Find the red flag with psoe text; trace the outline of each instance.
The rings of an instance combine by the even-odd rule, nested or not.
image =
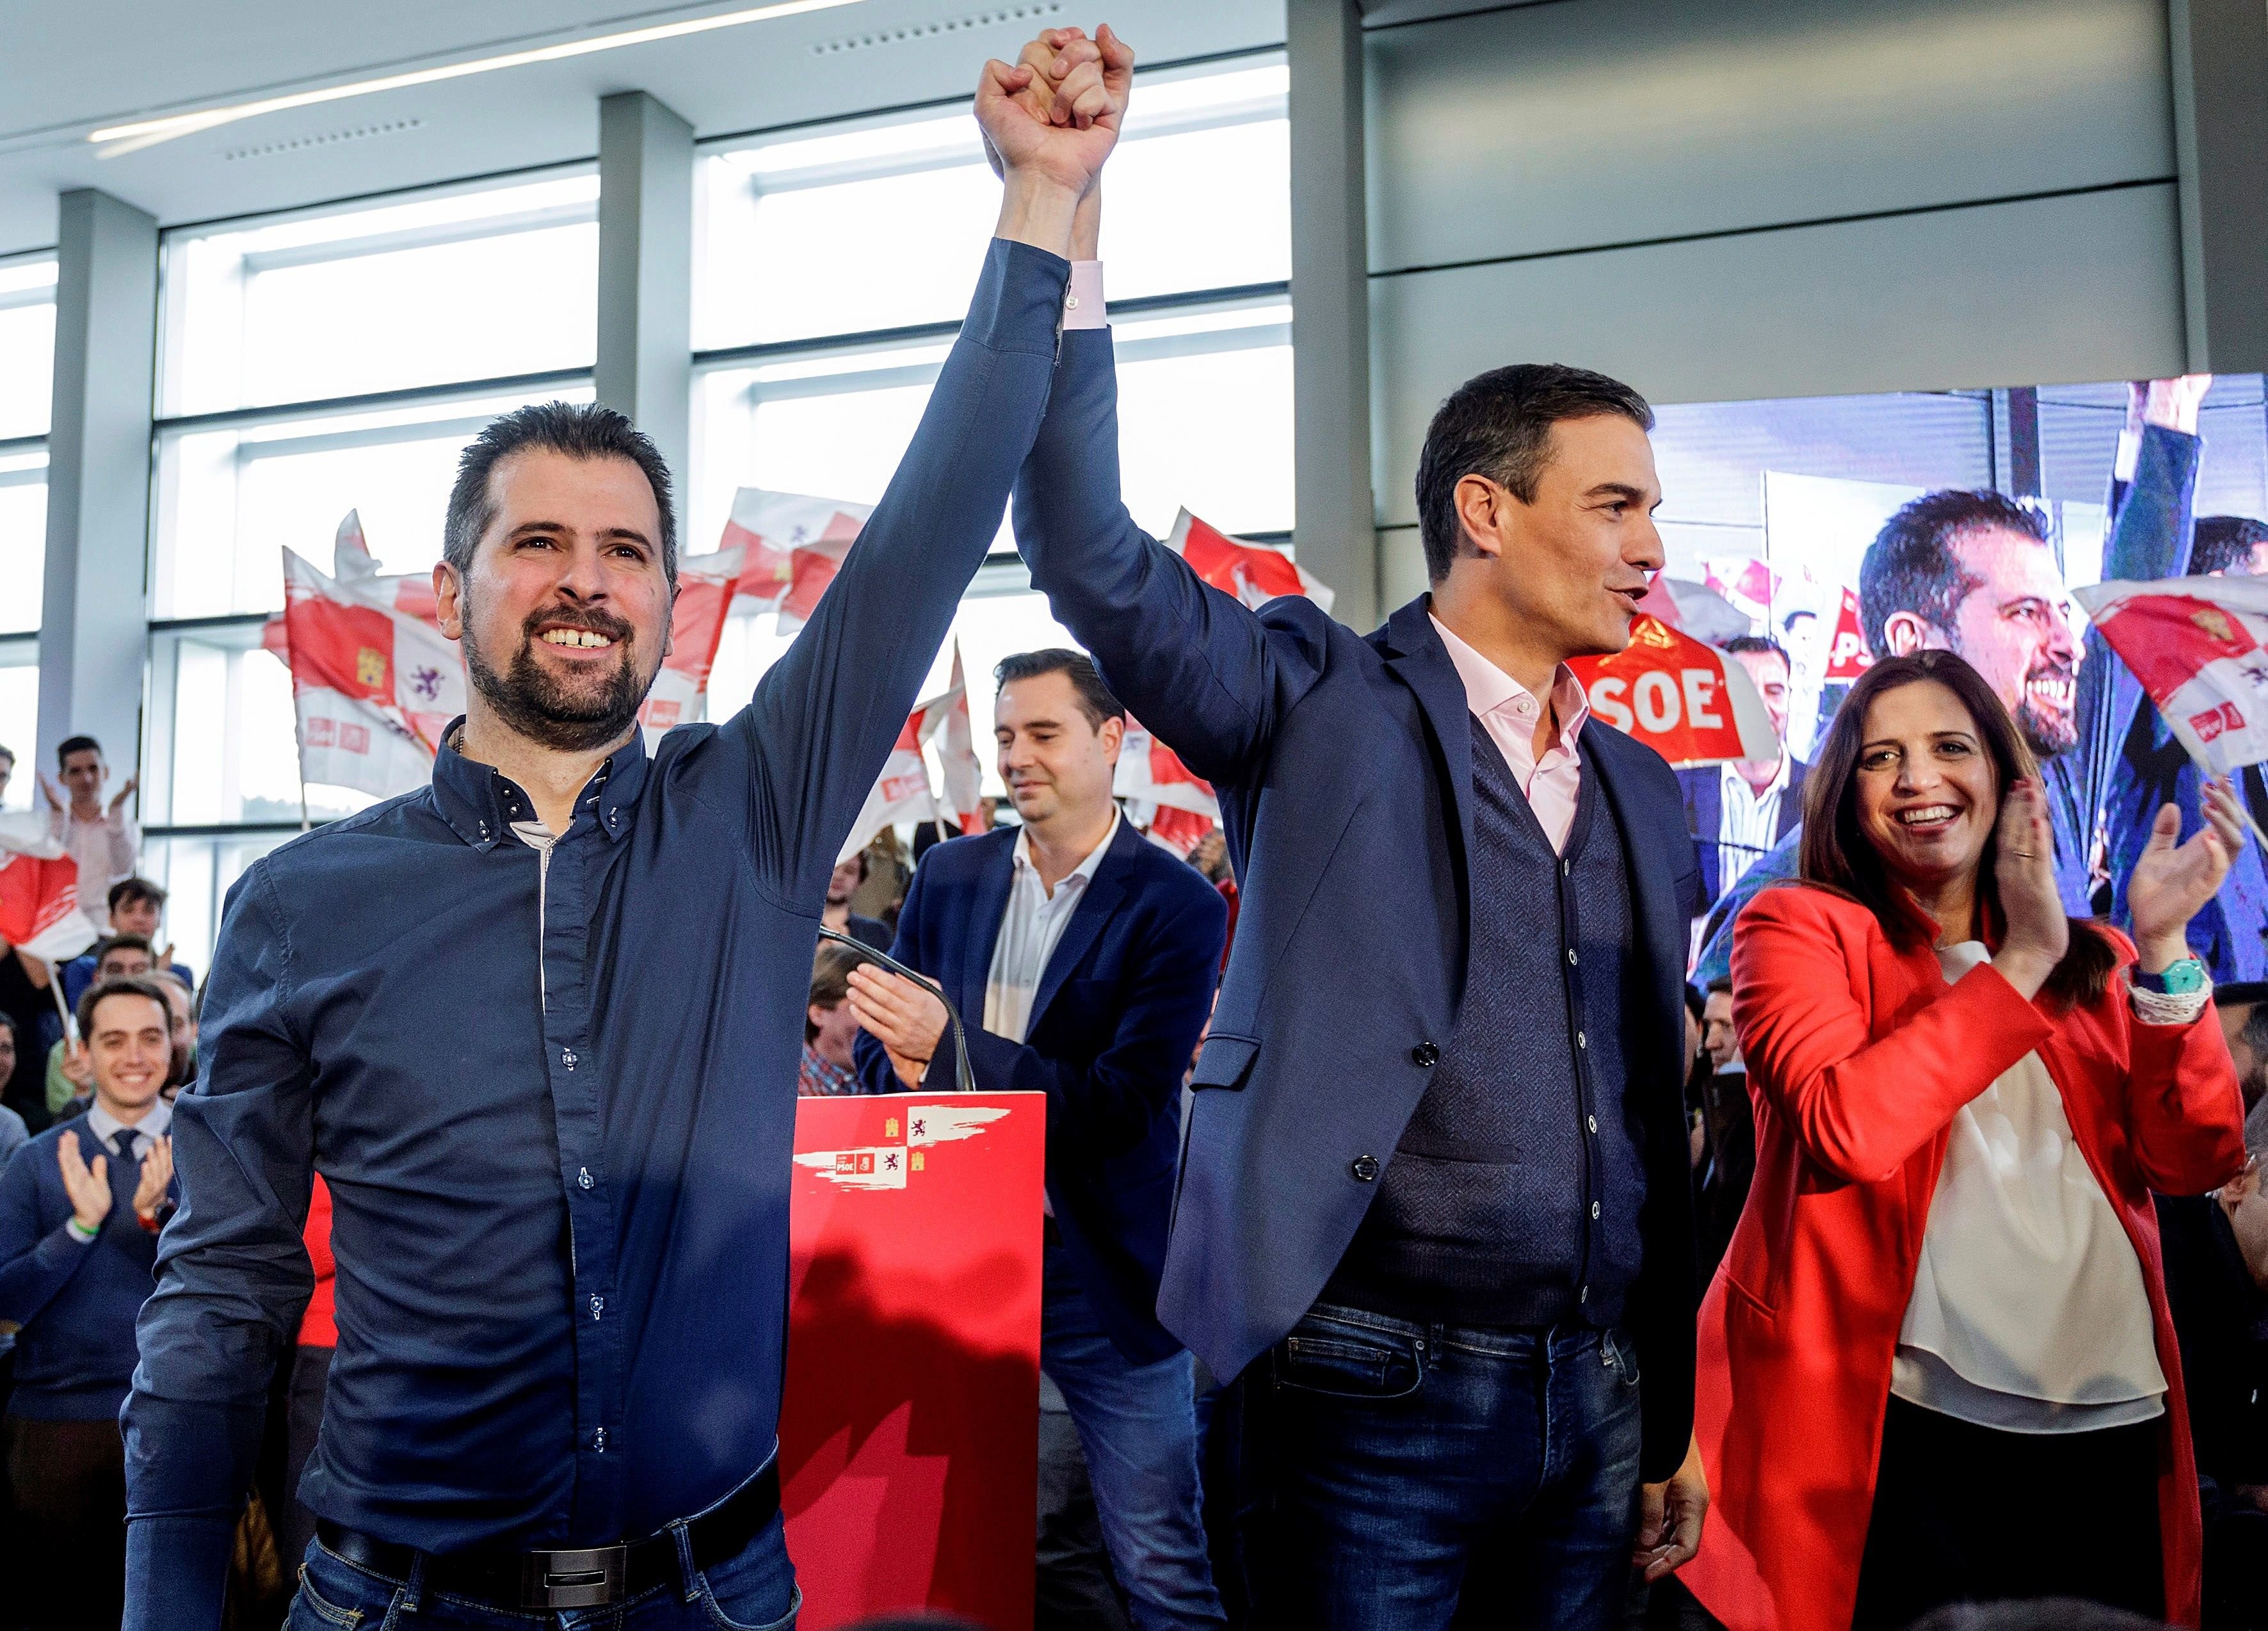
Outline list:
[[[1840,591],[1840,602],[1823,676],[1830,683],[1856,681],[1874,661],[1865,640],[1858,597],[1850,588]]]
[[[1633,619],[1628,647],[1611,656],[1576,658],[1570,663],[1598,719],[1652,746],[1675,767],[1772,759],[1782,750],[1760,696],[1742,665],[1649,613]]]

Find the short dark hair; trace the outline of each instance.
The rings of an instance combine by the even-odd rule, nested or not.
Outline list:
[[[4,759],[11,768],[16,763],[16,756],[13,751],[4,745],[0,745],[0,759]]]
[[[1616,414],[1651,431],[1655,422],[1652,408],[1635,389],[1602,374],[1558,364],[1521,364],[1491,370],[1469,379],[1446,400],[1432,417],[1419,459],[1415,492],[1430,582],[1442,582],[1462,549],[1464,533],[1454,500],[1455,485],[1467,474],[1480,474],[1503,486],[1523,503],[1532,503],[1548,456],[1550,428],[1559,421]]]
[[[2188,569],[2191,576],[2206,575],[2216,572],[2250,575],[2252,551],[2268,542],[2268,523],[2250,518],[2226,515],[2198,518]]]
[[[1733,982],[1729,975],[1719,975],[1712,978],[1707,983],[1706,992],[1708,995],[1731,995],[1733,988]]]
[[[1951,690],[1972,718],[1983,753],[1992,762],[1999,797],[2020,779],[2039,781],[2037,761],[2007,708],[1977,670],[1950,650],[1928,649],[1878,661],[1858,680],[1837,712],[1806,780],[1800,856],[1800,880],[1858,901],[1872,912],[1892,944],[1908,951],[1928,944],[1936,926],[1926,928],[1911,900],[1890,877],[1879,849],[1861,828],[1858,811],[1858,777],[1867,712],[1876,697],[1905,686],[1930,680]],[[2119,959],[2113,942],[2091,921],[2072,918],[2066,951],[2041,988],[2059,1007],[2100,1001]],[[1996,874],[1998,834],[1985,839],[1975,887],[1988,937],[2004,922]]]
[[[98,967],[104,958],[119,950],[139,951],[151,957],[154,965],[157,950],[146,937],[136,933],[122,933],[107,937],[97,942],[93,953]]]
[[[2009,530],[2046,545],[2051,540],[2044,516],[2007,495],[1989,489],[1940,489],[1908,502],[1886,522],[1861,560],[1859,591],[1863,631],[1870,650],[1877,658],[1889,656],[1884,630],[1890,617],[1904,611],[1950,632],[1960,605],[1983,581],[1968,572],[1951,551],[1962,536],[1989,530]]]
[[[114,914],[122,903],[145,901],[162,909],[168,898],[168,891],[154,883],[138,877],[129,877],[112,885],[107,897],[107,906]]]
[[[1768,636],[1743,635],[1726,641],[1720,649],[1728,655],[1769,653],[1778,658],[1784,666],[1792,673],[1793,666],[1787,650],[1778,641]]]
[[[83,992],[74,1016],[82,1041],[91,1037],[94,1014],[101,1002],[115,995],[137,995],[157,1003],[170,1033],[173,1012],[162,989],[153,978],[144,976],[124,976],[97,981]]]
[[[1053,648],[1012,654],[1002,658],[994,670],[995,683],[1003,685],[1052,673],[1064,673],[1071,682],[1080,709],[1093,729],[1099,731],[1105,719],[1126,717],[1126,710],[1112,693],[1091,659],[1083,653],[1064,648]]]
[[[92,751],[100,756],[102,752],[99,740],[89,735],[76,735],[64,739],[56,748],[58,771],[65,768],[70,756],[78,752]]]
[[[815,950],[807,1006],[816,1006],[831,1010],[847,998],[849,975],[865,959],[861,953],[836,943],[821,942]],[[806,1013],[805,1032],[806,1045],[815,1040],[819,1030]]]
[[[494,467],[506,457],[528,449],[541,449],[583,459],[622,458],[637,465],[649,481],[659,515],[659,547],[667,579],[674,589],[677,580],[677,541],[671,474],[658,447],[621,412],[599,405],[552,401],[524,407],[493,419],[463,451],[446,511],[443,558],[460,574],[468,573],[480,538],[496,517],[490,486]]]

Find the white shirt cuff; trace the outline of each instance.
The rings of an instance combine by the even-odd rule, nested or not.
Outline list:
[[[1065,330],[1102,328],[1108,327],[1103,288],[1103,262],[1098,261],[1073,261],[1064,303],[1062,327]]]

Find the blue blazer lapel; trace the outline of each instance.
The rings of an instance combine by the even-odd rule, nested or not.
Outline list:
[[[1125,894],[1133,847],[1148,841],[1123,817],[1108,850],[1051,952],[1036,991],[1026,1032],[1027,1038],[1036,1032],[1048,1007],[1070,974],[1086,957]]]
[[[1461,913],[1469,916],[1469,859],[1473,847],[1471,709],[1464,685],[1431,621],[1429,599],[1423,596],[1393,613],[1386,627],[1387,665],[1416,694],[1443,758],[1459,867],[1468,881],[1461,897]]]
[[[963,944],[956,990],[952,992],[966,1026],[982,1028],[990,967],[1009,898],[1012,878],[1013,852],[1018,835],[1013,830],[1002,829],[1005,841],[994,841],[994,851],[986,857],[969,900],[969,915],[963,929]]]

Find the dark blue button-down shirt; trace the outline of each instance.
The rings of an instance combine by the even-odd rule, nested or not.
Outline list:
[[[787,1212],[796,1076],[816,922],[829,870],[998,522],[1045,406],[1067,265],[1037,250],[995,242],[971,312],[905,460],[808,627],[730,721],[672,731],[651,759],[634,739],[593,779],[545,867],[511,827],[535,817],[526,793],[489,767],[443,750],[431,786],[297,840],[254,865],[230,894],[207,1000],[200,1082],[178,1105],[174,1139],[184,1204],[161,1243],[158,1287],[140,1316],[140,1363],[125,1414],[131,1512],[128,1625],[216,1625],[227,1532],[247,1483],[272,1360],[291,1339],[313,1282],[300,1238],[314,1171],[333,1194],[338,1337],[320,1444],[302,1492],[320,1516],[421,1549],[599,1544],[645,1535],[722,1497],[762,1466],[774,1450],[785,1333]]]

